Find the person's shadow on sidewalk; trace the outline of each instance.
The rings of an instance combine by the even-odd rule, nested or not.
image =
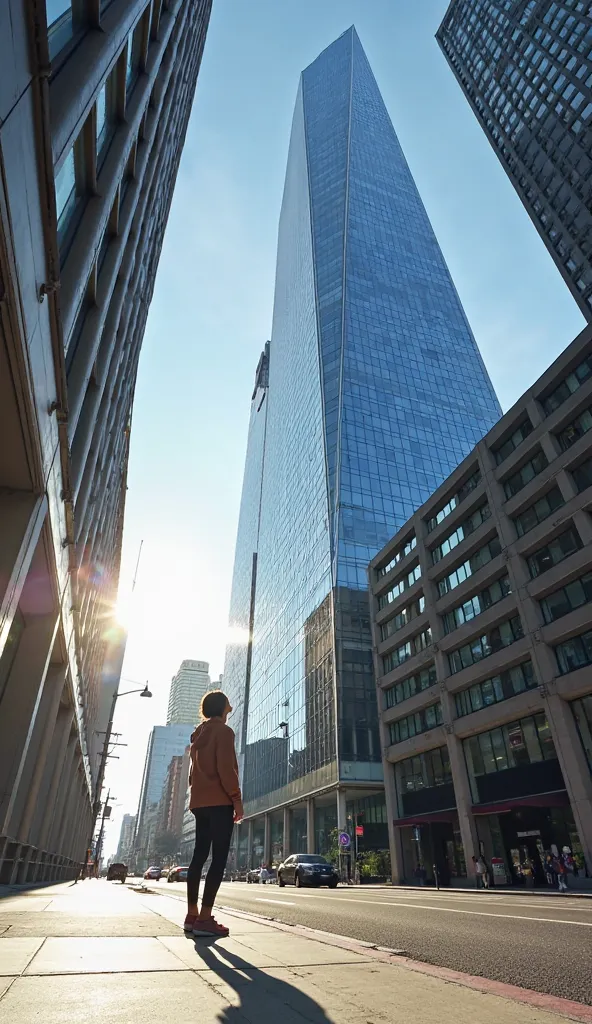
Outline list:
[[[220,946],[216,946],[218,957],[209,943],[205,944],[200,940],[195,946],[196,952],[208,969],[215,973],[227,984],[234,988],[240,998],[240,1005],[223,1007],[217,1018],[222,1024],[242,1024],[246,1020],[253,1024],[278,1024],[279,1021],[290,1024],[297,1018],[310,1024],[332,1024],[320,1005],[295,986],[270,975],[267,971],[254,967],[244,960]]]

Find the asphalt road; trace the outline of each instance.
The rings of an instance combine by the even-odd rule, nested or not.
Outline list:
[[[555,896],[477,892],[416,891],[365,887],[342,887],[331,891],[223,882],[218,901],[220,905],[363,940],[402,951],[415,959],[592,1005],[592,900]],[[184,884],[145,883],[170,897],[184,899]]]

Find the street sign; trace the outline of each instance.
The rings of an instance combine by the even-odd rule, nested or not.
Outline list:
[[[359,837],[363,837],[364,835],[364,826],[362,825],[357,825],[355,831],[356,836]]]
[[[339,837],[339,844],[341,848],[348,849],[351,844],[351,839],[348,833],[344,832],[340,832]]]

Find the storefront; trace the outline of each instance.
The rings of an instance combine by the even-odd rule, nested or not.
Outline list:
[[[542,886],[557,883],[555,874],[546,870],[546,861],[554,857],[565,861],[572,882],[586,876],[585,862],[549,725],[544,712],[538,712],[464,740],[465,757],[474,804],[472,810],[476,820],[481,852],[492,869],[492,882],[499,885]]]
[[[495,805],[489,808],[474,808],[481,851],[487,863],[493,868],[493,884],[528,887],[540,887],[555,883],[546,876],[545,863],[548,856],[563,856],[569,866],[567,884],[583,882],[586,877],[585,859],[566,792],[518,802],[513,804]]]
[[[407,821],[396,824],[399,830],[403,860],[403,884],[422,884],[446,886],[466,885],[467,870],[456,811],[451,811],[429,816],[428,820],[419,818],[412,824]]]

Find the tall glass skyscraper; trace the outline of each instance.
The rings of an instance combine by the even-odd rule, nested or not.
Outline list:
[[[260,361],[254,393],[236,553],[224,685],[237,709],[234,725],[239,741],[248,818],[274,809],[264,828],[266,855],[280,833],[280,808],[292,806],[292,833],[278,845],[318,847],[344,814],[344,793],[380,794],[381,770],[367,592],[367,563],[500,416],[500,407],[356,31],[351,27],[316,59],[301,75],[293,120],[279,230],[272,338]]]
[[[592,4],[575,0],[452,0],[437,34],[439,44],[477,118],[587,321],[592,319]]]

